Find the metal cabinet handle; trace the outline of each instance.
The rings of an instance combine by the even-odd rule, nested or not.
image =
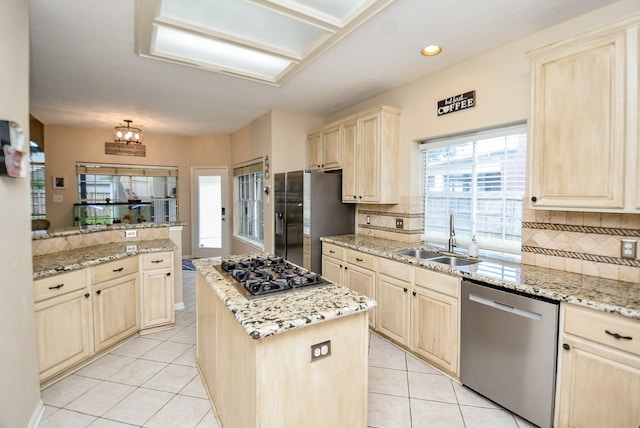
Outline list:
[[[101,293],[101,290],[97,290],[96,293],[98,295],[102,294]]]
[[[571,348],[571,346],[570,345],[565,343],[565,344],[562,345],[563,349],[568,350],[572,349]]]
[[[333,250],[329,250],[330,255],[331,254],[335,254],[335,251]]]
[[[168,272],[167,271],[166,276],[170,277],[168,276],[171,276],[171,274],[172,273]]]
[[[361,262],[364,260],[360,258],[358,258],[356,257],[356,261]]]
[[[403,289],[405,293],[409,291],[408,290],[407,288],[403,288]]]
[[[86,298],[89,298],[90,297],[90,293],[88,293],[84,294],[85,299]]]
[[[113,269],[113,272],[120,272],[124,270],[124,269],[122,266],[121,268],[115,269]]]
[[[617,333],[610,332],[609,330],[605,330],[605,333],[612,336],[617,339],[631,340],[634,339],[630,336],[623,336]]]
[[[158,259],[160,260],[152,260],[151,263],[161,263],[165,260],[162,259]]]
[[[47,287],[50,289],[48,290],[53,290],[62,288],[64,285],[64,283],[60,284],[59,284],[55,286]]]
[[[414,297],[418,294],[414,291],[413,290],[412,294]]]
[[[533,196],[532,198],[531,196],[531,201],[533,202],[537,202],[537,197]]]

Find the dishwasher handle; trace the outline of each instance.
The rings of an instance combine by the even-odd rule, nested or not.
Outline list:
[[[540,314],[516,307],[512,306],[493,300],[482,297],[475,294],[469,293],[469,300],[486,306],[492,308],[513,314],[522,317],[538,321],[542,320],[542,316]]]

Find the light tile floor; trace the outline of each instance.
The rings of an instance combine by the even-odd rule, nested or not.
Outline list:
[[[219,428],[195,364],[195,272],[183,271],[185,309],[176,313],[176,324],[173,329],[137,337],[69,376],[42,391],[45,412],[39,428],[64,427],[122,428],[126,427]],[[369,360],[369,428],[528,428],[533,426],[473,392],[375,334],[371,334]]]

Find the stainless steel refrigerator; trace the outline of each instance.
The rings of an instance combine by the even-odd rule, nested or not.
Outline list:
[[[321,172],[293,171],[274,175],[275,235],[274,241],[275,254],[310,271],[321,274],[321,243],[319,237],[353,233],[355,229],[355,204],[342,204],[342,171]]]

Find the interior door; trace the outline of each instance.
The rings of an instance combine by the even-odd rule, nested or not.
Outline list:
[[[228,187],[227,182],[228,172],[226,167],[193,167],[192,173],[192,255],[197,258],[210,257],[224,257],[229,255],[229,244],[228,199]]]

